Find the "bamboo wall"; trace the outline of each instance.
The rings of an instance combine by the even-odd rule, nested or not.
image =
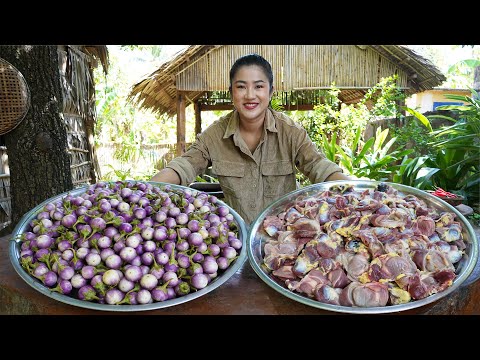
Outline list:
[[[66,126],[68,148],[67,150],[70,156],[70,163],[72,175],[72,180],[75,187],[90,184],[96,181],[94,156],[89,138],[92,137],[89,130],[88,121],[92,122],[96,115],[94,96],[94,89],[93,76],[90,65],[91,60],[89,56],[80,51],[74,46],[65,47],[60,45],[58,50],[60,73],[62,81],[63,96],[63,114]],[[89,125],[93,129],[93,123]]]
[[[393,63],[370,48],[362,49],[354,45],[227,45],[212,50],[192,64],[187,66],[176,75],[176,86],[178,91],[227,91],[229,86],[229,70],[234,61],[241,56],[251,53],[257,53],[263,56],[271,63],[274,74],[274,85],[277,91],[287,91],[312,88],[329,88],[334,82],[336,87],[343,88],[369,88],[377,84],[383,78],[398,73],[398,85],[403,88],[407,87],[407,74],[397,67]]]
[[[64,113],[64,118],[66,126],[67,134],[68,152],[70,157],[72,177],[72,181],[75,187],[86,184],[91,184],[93,179],[91,174],[92,168],[91,154],[89,152],[87,136],[86,131],[85,120],[81,115]]]

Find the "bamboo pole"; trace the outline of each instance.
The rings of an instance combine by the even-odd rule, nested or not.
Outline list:
[[[91,161],[85,161],[85,162],[78,164],[71,165],[70,168],[72,169],[87,165],[91,163]]]

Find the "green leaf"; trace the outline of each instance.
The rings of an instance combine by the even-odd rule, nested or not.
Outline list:
[[[357,150],[357,147],[361,136],[361,132],[362,132],[360,127],[358,127],[356,132],[354,140],[352,146],[352,150],[355,151]],[[337,134],[335,133],[334,133],[335,135]]]
[[[449,149],[464,150],[468,150],[480,153],[480,146],[470,145],[468,145],[461,143],[458,144],[454,142],[450,142],[445,145],[442,147]]]
[[[418,157],[420,158],[416,158],[407,165],[405,173],[405,176],[408,178],[412,177],[413,174],[415,174],[421,169],[427,158],[428,157]]]
[[[455,137],[454,139],[449,138],[451,139],[440,140],[432,145],[436,146],[440,146],[445,147],[444,145],[447,144],[450,146],[445,146],[448,147],[452,147],[453,148],[458,147],[465,148],[463,147],[474,148],[478,148],[478,146],[474,146],[473,143],[476,137],[473,133],[472,135],[460,136]],[[445,132],[440,135],[448,134],[455,135],[455,131],[445,131]],[[450,145],[451,143],[453,145],[451,146]]]
[[[408,149],[404,150],[400,152],[395,152],[395,157],[397,158],[401,158],[414,152],[414,150],[412,149]]]
[[[408,112],[414,116],[426,127],[431,131],[433,130],[430,122],[427,117],[415,110],[405,106],[401,106],[402,109]]]
[[[452,122],[456,122],[457,120],[451,117],[442,115],[430,115],[429,118],[432,119],[444,119]]]
[[[352,158],[345,153],[342,148],[338,146],[337,151],[341,154],[340,161],[347,170],[349,173],[353,173]]]
[[[473,175],[466,179],[466,187],[472,187],[480,184],[480,173],[476,172],[478,173],[473,174]]]
[[[464,159],[449,166],[445,168],[446,170],[457,167],[458,166],[464,165],[468,165],[469,166],[473,164],[477,164],[477,167],[480,161],[480,155],[477,154],[477,155]]]
[[[375,141],[375,139],[374,138],[370,138],[364,145],[362,149],[362,150],[358,156],[359,157],[363,158],[365,156],[366,152],[370,150],[370,149],[373,145]]]
[[[388,143],[384,145],[379,154],[379,155],[383,157],[387,153],[391,146],[395,143],[396,139],[396,137],[390,139]]]
[[[429,168],[429,169],[426,174],[421,177],[417,178],[414,183],[414,187],[421,189],[425,189],[426,184],[429,182],[431,177],[441,169],[435,168]]]
[[[446,93],[445,98],[452,100],[456,100],[464,102],[468,102],[468,96],[463,95],[451,94],[447,94]]]

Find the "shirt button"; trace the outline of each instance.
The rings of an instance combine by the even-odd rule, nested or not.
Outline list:
[[[253,187],[256,188],[257,186],[257,184],[253,184]]]

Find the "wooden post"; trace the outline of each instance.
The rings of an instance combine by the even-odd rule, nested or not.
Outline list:
[[[195,115],[195,138],[197,134],[201,133],[202,129],[201,118],[201,105],[200,101],[196,101],[194,105]]]
[[[399,109],[406,106],[405,100],[403,98],[402,100],[398,99],[397,101],[396,99],[396,105],[397,105]],[[408,115],[409,113],[405,110],[400,110],[400,115],[401,113],[404,117]],[[396,118],[399,119],[399,115],[397,114]],[[402,89],[402,94],[406,94],[405,93]]]
[[[186,122],[185,101],[185,97],[182,92],[177,91],[177,144],[176,155],[179,156],[186,152],[186,147],[185,136],[186,132]]]

